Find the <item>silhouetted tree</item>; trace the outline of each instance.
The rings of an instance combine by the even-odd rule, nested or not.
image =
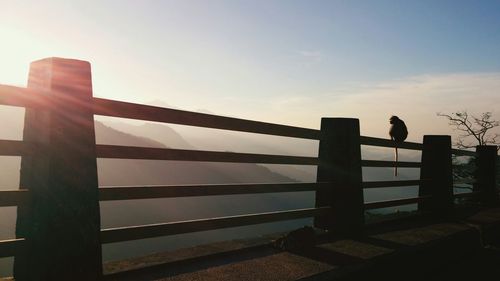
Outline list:
[[[454,129],[461,132],[454,145],[458,148],[472,148],[478,145],[500,145],[500,142],[496,139],[500,138],[500,134],[492,132],[492,129],[500,126],[500,122],[496,120],[492,119],[492,112],[482,112],[480,117],[478,117],[471,115],[465,110],[450,114],[438,113],[436,115],[447,118],[450,126],[454,127]]]
[[[500,147],[500,134],[493,132],[494,128],[500,127],[500,122],[492,118],[492,112],[485,112],[481,113],[480,117],[470,114],[465,110],[449,114],[437,113],[438,116],[447,118],[450,126],[451,126],[456,130],[461,132],[454,143],[457,148],[472,148],[478,145],[496,145],[498,150]],[[453,170],[453,175],[455,179],[472,179],[475,169],[475,159],[472,157],[464,161],[454,157],[453,162],[455,166]],[[497,175],[500,179],[500,166],[497,166]],[[500,185],[500,180],[498,182]]]

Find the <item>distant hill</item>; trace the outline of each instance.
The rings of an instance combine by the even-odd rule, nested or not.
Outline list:
[[[223,163],[173,161],[126,160],[98,159],[100,185],[172,184],[184,184],[203,183],[207,184],[226,183],[240,183],[293,182],[295,180],[274,172],[262,166],[254,164]],[[166,126],[145,125],[147,130],[149,126],[153,128],[152,132],[157,134],[157,139],[162,137],[165,143],[116,130],[96,121],[96,142],[102,144],[112,144],[144,147],[179,148],[178,144],[182,144],[184,148],[192,148],[182,137]]]
[[[192,145],[176,131],[169,126],[157,123],[146,122],[138,125],[131,124],[124,121],[123,122],[117,121],[105,121],[96,122],[96,142],[101,143],[112,142],[118,144],[124,144],[121,139],[119,136],[110,134],[121,134],[127,133],[127,137],[123,141],[127,141],[129,146],[135,144],[130,142],[138,141],[144,144],[143,140],[154,141],[155,144],[147,145],[153,147],[166,147],[180,149],[193,149],[196,147]],[[114,133],[110,129],[114,129]],[[104,126],[108,128],[103,128]]]

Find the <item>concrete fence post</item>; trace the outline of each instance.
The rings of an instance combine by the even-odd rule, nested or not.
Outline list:
[[[320,228],[327,229],[334,234],[345,235],[356,235],[362,232],[364,225],[364,204],[362,184],[362,175],[359,120],[350,118],[322,118],[321,123],[321,137],[319,147],[319,157],[320,163],[317,170],[317,182],[326,182],[330,183],[330,188],[318,190],[316,194],[316,207],[321,207],[328,206],[332,208],[332,212],[326,216],[319,216],[315,218],[314,225]]]
[[[486,206],[497,206],[500,202],[498,194],[496,179],[497,161],[498,156],[497,153],[497,146],[487,145],[477,146],[476,149],[477,154],[476,163],[477,170],[476,171],[476,184],[474,184],[474,191],[480,192],[478,197],[481,203],[482,203]]]
[[[419,196],[431,196],[431,199],[419,203],[418,206],[419,211],[428,212],[432,212],[436,217],[443,218],[452,214],[454,206],[453,197],[452,153],[451,152],[451,136],[431,135],[424,135],[422,155],[422,163],[420,179],[425,180],[420,186],[419,191]]]
[[[36,148],[33,156],[22,158],[20,186],[29,190],[32,196],[29,204],[18,208],[16,231],[17,237],[26,237],[27,245],[25,253],[16,255],[14,265],[14,276],[17,281],[36,280],[99,280],[102,275],[102,265],[100,235],[100,219],[94,124],[92,108],[92,88],[90,63],[83,61],[58,58],[48,58],[31,63],[28,84],[28,88],[40,91],[40,99],[47,105],[47,109],[26,109],[23,140],[34,144]]]

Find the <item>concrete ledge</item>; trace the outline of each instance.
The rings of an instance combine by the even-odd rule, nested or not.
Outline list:
[[[448,223],[444,224],[436,224],[420,228],[386,233],[367,237],[371,242],[379,245],[374,248],[373,244],[368,247],[351,247],[345,245],[353,245],[352,240],[338,241],[331,244],[337,244],[333,249],[337,252],[339,248],[350,256],[362,257],[362,260],[325,272],[307,278],[299,279],[303,281],[341,280],[362,280],[366,278],[381,280],[412,280],[424,276],[444,264],[460,258],[480,248],[479,234],[476,229],[464,225]],[[388,242],[393,243],[392,247],[381,247]],[[368,256],[367,249],[371,249]],[[341,248],[338,244],[345,246]]]
[[[275,280],[292,281],[296,280],[322,272],[334,269],[334,266],[297,255],[285,252],[281,252],[256,259],[247,260],[242,262],[228,264],[228,265],[214,267],[194,272],[178,275],[160,280],[171,281],[222,281],[245,280],[254,280],[271,281]]]
[[[387,280],[407,280],[411,278],[424,275],[440,266],[445,262],[450,262],[480,248],[480,238],[479,231],[475,228],[464,224],[454,223],[437,223],[430,225],[369,235],[358,239],[346,239],[322,243],[304,253],[295,253],[283,252],[264,245],[251,248],[254,252],[250,250],[243,251],[233,256],[218,257],[198,260],[198,264],[193,267],[186,263],[179,266],[164,266],[153,275],[142,272],[138,275],[115,275],[107,280],[166,280],[170,281],[205,280],[229,281],[234,280],[269,280],[292,281],[296,280],[307,281],[336,280],[361,280],[365,278],[383,278]]]
[[[500,208],[493,208],[489,209],[483,210],[466,218],[465,222],[472,226],[477,228],[481,234],[481,240],[483,245],[491,245],[489,244],[499,245],[500,229]]]
[[[234,240],[218,242],[207,244],[165,252],[157,253],[145,256],[117,261],[113,261],[104,263],[103,270],[105,275],[119,275],[121,272],[143,270],[141,269],[161,266],[167,264],[196,262],[197,260],[211,258],[220,258],[228,256],[232,256],[242,254],[242,252],[257,250],[265,246],[269,245],[270,242],[278,237],[277,235],[270,235],[268,236],[258,237],[251,239]]]

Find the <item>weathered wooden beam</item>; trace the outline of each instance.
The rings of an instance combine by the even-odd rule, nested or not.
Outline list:
[[[279,155],[256,154],[248,153],[223,152],[213,151],[192,150],[140,147],[109,145],[97,145],[97,157],[102,158],[133,159],[164,160],[189,161],[225,162],[240,163],[256,163],[279,164],[308,165],[317,165],[319,161],[316,157],[293,156]]]
[[[405,205],[419,203],[424,202],[431,199],[431,197],[429,196],[423,196],[419,197],[413,198],[408,198],[392,200],[380,201],[365,203],[365,210],[369,210],[374,209],[391,207]]]
[[[375,146],[391,148],[397,147],[402,149],[417,150],[422,150],[423,145],[420,143],[409,142],[397,143],[389,139],[378,138],[365,136],[360,136],[360,144],[363,145]]]
[[[311,139],[319,139],[319,130],[255,121],[214,115],[166,108],[110,100],[99,98],[94,98],[93,104],[93,108],[95,114],[99,115],[160,122],[210,128],[245,132],[271,135]]]
[[[164,236],[195,232],[234,227],[289,220],[311,217],[332,211],[327,207],[323,208],[315,208],[272,212],[256,214],[232,216],[227,217],[204,219],[167,223],[154,224],[138,226],[103,229],[101,234],[103,243],[110,243]]]
[[[321,188],[325,188],[329,184],[325,183],[276,183],[272,184],[224,184],[218,185],[214,184],[200,185],[155,186],[124,186],[102,187],[99,189],[101,201],[120,200],[142,199],[161,198],[172,198],[181,197],[204,196],[231,195],[246,194],[273,193],[315,191]]]
[[[401,180],[397,181],[379,181],[363,182],[362,185],[364,189],[373,188],[397,187],[408,186],[417,186],[421,184],[421,183],[426,180]]]
[[[453,196],[455,199],[460,198],[473,198],[478,196],[479,194],[480,196],[480,192],[465,192],[463,193],[458,193],[453,195]]]
[[[9,257],[17,255],[23,252],[24,252],[26,243],[25,239],[21,238],[17,239],[0,240],[0,258],[5,257]]]
[[[16,206],[25,204],[29,203],[30,198],[30,194],[29,190],[25,189],[22,189],[18,190],[4,190],[0,191],[0,207],[11,206]]]
[[[456,149],[452,149],[452,154],[459,156],[476,156],[477,154],[477,152],[465,150]]]
[[[362,160],[361,162],[363,167],[390,167],[407,168],[420,168],[422,164],[419,162],[413,162],[397,161],[399,162],[391,161],[370,160]]]
[[[5,156],[28,156],[32,154],[35,149],[34,144],[21,141],[11,140],[0,140],[0,155]]]

